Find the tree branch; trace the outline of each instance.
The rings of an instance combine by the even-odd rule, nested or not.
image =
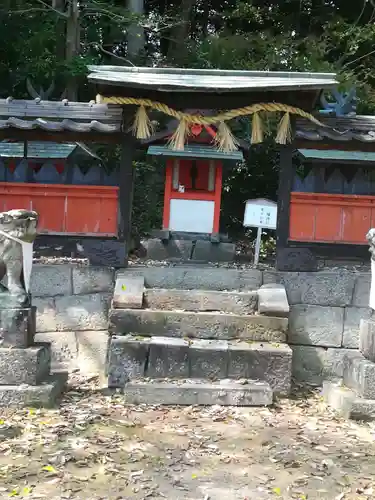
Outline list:
[[[69,16],[67,13],[60,11],[56,9],[42,0],[36,0],[36,1],[44,6],[48,9],[53,11],[56,13],[60,16],[64,18],[68,18]]]
[[[101,44],[94,42],[90,44],[88,44],[95,47],[105,54],[120,60],[129,64],[134,67],[136,66],[132,63],[132,62],[127,59],[117,55],[111,52],[106,50]]]

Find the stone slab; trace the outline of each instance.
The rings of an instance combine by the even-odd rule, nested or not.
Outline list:
[[[324,379],[324,367],[326,362],[327,350],[324,348],[320,347],[297,345],[291,345],[293,353],[292,362],[292,375],[295,380],[300,383],[313,386],[321,386]]]
[[[258,291],[258,310],[260,314],[264,314],[272,316],[288,317],[290,309],[287,296],[286,291],[284,286],[280,284],[274,284],[266,284],[260,287]]]
[[[344,366],[343,383],[348,387],[356,391],[358,395],[366,399],[375,399],[375,364],[369,361],[356,351],[351,354],[346,356],[345,355]]]
[[[235,244],[229,243],[214,243],[209,241],[197,240],[193,251],[192,260],[210,262],[232,262],[235,257]]]
[[[0,347],[14,347],[27,348],[33,344],[36,330],[36,307],[29,307],[31,308],[17,309],[6,309],[0,310]]]
[[[36,319],[36,333],[47,332],[54,332],[58,331],[56,319],[56,315],[55,298],[37,298],[33,300],[33,305],[37,308]]]
[[[81,374],[90,375],[94,374],[102,377],[106,375],[110,341],[111,340],[107,330],[102,331],[76,331],[77,350],[78,348],[76,364],[79,369]]]
[[[185,290],[163,289],[146,289],[144,293],[144,303],[146,308],[163,310],[167,310],[202,311],[220,311],[225,313],[242,314],[248,315],[256,313],[258,298],[257,292],[232,292],[201,290]]]
[[[356,307],[346,307],[344,314],[344,323],[343,340],[342,345],[346,348],[359,348],[360,327],[360,323],[361,319],[369,319],[371,314],[370,308]]]
[[[267,406],[272,404],[273,398],[272,390],[266,382],[246,381],[248,383],[238,383],[234,381],[224,380],[214,383],[209,383],[203,380],[187,380],[185,381],[131,381],[124,387],[124,392],[127,403],[132,404],[173,405],[200,405],[207,406],[211,405],[234,406]]]
[[[82,266],[80,267],[73,267],[72,273],[73,287],[73,294],[88,294],[104,292],[112,292],[114,287],[114,273],[113,269],[107,267],[89,266]]]
[[[166,337],[152,337],[149,346],[149,354],[147,370],[147,376],[154,378],[164,378],[173,377],[171,378],[189,377],[189,359],[188,355],[189,349],[189,342],[183,339]]]
[[[340,416],[349,419],[366,421],[375,419],[375,400],[370,400],[359,397],[354,391],[342,385],[341,381],[336,382],[332,381],[325,381],[323,384],[323,389],[322,394],[325,401],[330,407],[338,412]]]
[[[113,336],[109,348],[108,375],[108,386],[111,388],[121,388],[131,379],[143,377],[145,373],[146,363],[148,356],[150,339],[131,335],[127,335],[122,337]]]
[[[92,266],[99,266],[119,268],[123,267],[127,265],[127,254],[126,243],[121,241],[95,238],[86,238],[84,239],[76,240],[77,255],[82,258],[87,258]]]
[[[78,351],[76,333],[71,331],[67,331],[63,332],[47,332],[37,333],[34,340],[39,343],[49,343],[51,348],[51,365],[54,367],[64,368],[68,370],[77,368],[77,359]]]
[[[142,308],[143,303],[144,285],[144,276],[127,276],[119,275],[116,279],[115,287],[112,302],[112,307],[117,308],[131,308],[138,309]]]
[[[143,243],[147,253],[147,259],[156,260],[161,260],[177,259],[186,260],[190,259],[193,246],[193,242],[186,240],[177,240],[173,239],[165,240],[161,240],[156,238],[152,238],[144,241]]]
[[[101,294],[97,294],[83,295],[79,295],[55,298],[55,315],[56,326],[55,330],[60,331],[73,331],[84,330],[88,331],[99,330],[103,330],[107,329],[108,321],[108,312],[110,297],[106,294]]]
[[[355,286],[352,305],[358,307],[369,307],[369,297],[371,282],[371,273],[362,273],[356,275]]]
[[[72,295],[73,291],[72,272],[72,266],[63,264],[47,265],[41,265],[37,264],[33,266],[30,285],[32,296],[35,297],[52,297],[57,296]]]
[[[0,385],[0,407],[6,408],[35,407],[47,407],[47,408],[55,406],[57,400],[65,388],[68,377],[68,373],[60,373],[49,376],[44,382],[39,385],[33,386],[24,384],[20,385]]]
[[[284,271],[301,271],[314,272],[318,270],[318,262],[316,258],[309,248],[283,248],[282,249],[278,249],[276,259],[276,266],[277,270]]]
[[[260,315],[246,316],[201,312],[203,313],[167,311],[120,309],[111,309],[109,317],[109,332],[115,334],[136,333],[144,335],[199,338],[223,340],[241,338],[256,341],[266,341],[285,342],[288,323],[286,318],[269,317]]]
[[[222,379],[227,377],[228,367],[228,343],[225,341],[197,339],[191,341],[189,351],[190,373],[190,377],[195,378],[199,378],[213,380]]]
[[[263,343],[251,342],[253,343],[229,341],[228,346],[229,359],[228,374],[228,378],[247,378],[255,380],[262,380],[267,382],[275,393],[285,395],[289,394],[291,386],[292,364],[292,350],[287,344],[269,343]]]
[[[23,384],[34,385],[38,385],[50,373],[51,357],[50,348],[45,346],[34,346],[26,349],[18,348],[0,348],[0,385],[19,385]]]
[[[370,361],[375,362],[375,321],[372,317],[372,319],[361,319],[360,323],[359,334],[359,349],[362,354],[366,358]]]
[[[344,313],[344,309],[340,307],[327,307],[311,305],[292,305],[289,317],[289,333],[288,340],[291,344],[314,345],[329,347],[340,347],[342,344]]]

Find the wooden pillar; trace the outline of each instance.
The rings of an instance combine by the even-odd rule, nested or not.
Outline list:
[[[121,146],[121,156],[119,174],[119,188],[118,211],[118,240],[126,244],[126,253],[127,255],[131,236],[132,222],[133,189],[134,191],[134,172],[133,161],[136,143],[132,135],[126,134],[123,139]]]
[[[286,144],[288,145],[281,146],[280,153],[279,175],[278,194],[277,201],[278,209],[277,220],[276,243],[276,259],[281,249],[287,248],[289,233],[290,203],[291,194],[293,183],[293,153],[294,149],[293,144]]]

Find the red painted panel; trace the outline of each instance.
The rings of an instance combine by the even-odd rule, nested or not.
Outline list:
[[[316,209],[315,232],[315,240],[323,242],[340,241],[342,238],[342,206],[317,205]]]
[[[203,161],[197,161],[196,164],[197,162],[198,175],[196,181],[196,188],[200,190],[203,190],[208,191],[209,179],[209,161],[201,160]]]
[[[365,243],[365,236],[371,226],[371,207],[351,206],[345,206],[343,209],[343,241],[353,243],[361,242]]]
[[[192,188],[191,176],[190,175],[190,170],[192,166],[192,160],[179,160],[179,184],[185,186],[186,191],[187,190]]]
[[[315,225],[315,216],[316,208],[313,206],[305,205],[301,206],[296,203],[292,201],[290,207],[290,239],[297,241],[314,241]]]

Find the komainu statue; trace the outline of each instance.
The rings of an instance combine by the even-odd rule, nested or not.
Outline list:
[[[1,307],[24,307],[29,305],[29,297],[30,279],[32,267],[33,249],[33,243],[37,235],[38,213],[34,211],[30,211],[22,209],[17,209],[0,213],[0,281],[6,277],[6,286],[1,283],[0,296]]]
[[[369,306],[372,311],[372,317],[375,313],[375,229],[373,228],[369,230],[366,236],[368,242],[370,247],[369,249],[371,256],[371,284],[369,302]]]

